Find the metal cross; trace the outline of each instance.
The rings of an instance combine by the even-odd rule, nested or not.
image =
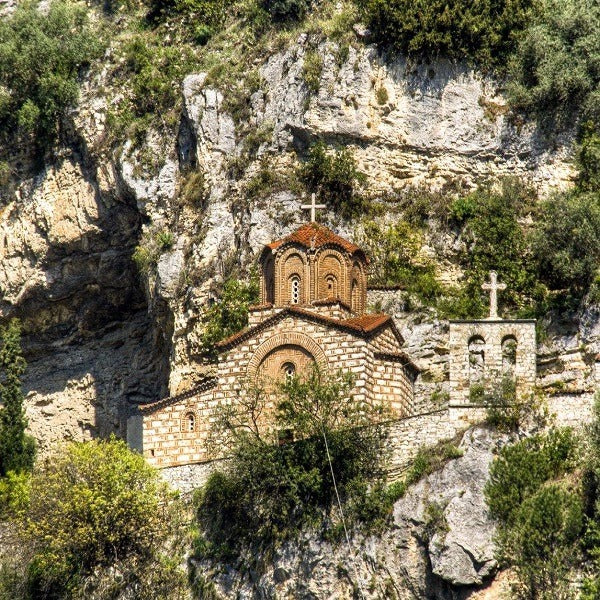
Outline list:
[[[326,205],[322,204],[316,204],[316,194],[312,192],[311,200],[311,204],[305,204],[301,205],[301,209],[306,210],[311,209],[311,222],[316,222],[316,209],[326,209]]]
[[[497,292],[506,289],[506,284],[497,282],[497,273],[494,271],[490,271],[490,283],[484,282],[481,286],[483,290],[490,292],[490,312],[489,319],[495,320],[499,320],[498,313]]]

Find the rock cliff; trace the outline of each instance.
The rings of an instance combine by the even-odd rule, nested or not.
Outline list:
[[[248,183],[264,165],[283,178],[294,170],[308,143],[318,138],[350,146],[373,194],[419,185],[439,190],[451,185],[467,187],[508,174],[522,176],[544,194],[569,185],[574,173],[569,135],[549,140],[539,135],[533,124],[512,123],[498,83],[464,66],[442,62],[415,66],[402,59],[386,60],[371,46],[351,46],[342,61],[336,43],[315,41],[305,33],[284,50],[273,53],[258,66],[262,85],[251,97],[251,111],[242,128],[226,110],[223,94],[208,83],[205,74],[188,75],[182,84],[183,107],[176,133],[149,132],[141,150],[128,143],[116,153],[105,144],[108,97],[102,94],[106,71],[93,71],[84,82],[79,105],[68,118],[68,141],[37,171],[20,183],[0,214],[2,316],[17,315],[25,321],[27,360],[27,407],[32,429],[44,449],[52,441],[123,430],[123,416],[130,401],[149,400],[190,387],[198,373],[198,317],[216,281],[236,265],[248,266],[263,244],[302,222],[296,191],[283,185],[251,199],[246,193]],[[570,361],[581,362],[576,378],[589,367],[589,354],[599,351],[597,306],[591,308],[546,350],[563,370]],[[431,323],[427,316],[399,313],[410,350],[436,378],[444,378],[444,324]],[[156,266],[139,272],[131,258],[134,249],[161,230],[172,236],[172,248],[157,251]],[[308,52],[317,52],[323,57],[317,94],[309,94],[302,68]],[[201,202],[186,202],[182,189],[190,169],[199,172],[204,187]],[[324,217],[345,235],[354,236],[353,226],[329,214]],[[432,231],[429,245],[440,250],[457,240],[438,239]],[[249,151],[248,132],[254,132],[253,149]],[[154,157],[149,167],[142,151]],[[238,170],[232,175],[232,162],[238,160]]]
[[[117,152],[107,144],[107,71],[97,68],[84,77],[79,105],[66,119],[67,139],[38,169],[32,166],[0,211],[0,317],[19,316],[23,321],[27,372],[25,382],[30,427],[44,453],[56,441],[116,433],[122,435],[130,403],[153,400],[191,387],[204,369],[199,359],[200,315],[219,281],[237,267],[247,268],[263,245],[303,222],[297,188],[286,183],[310,143],[318,138],[350,147],[374,197],[416,185],[435,190],[472,186],[507,175],[521,176],[544,195],[573,184],[572,136],[543,137],[532,123],[518,123],[511,118],[499,83],[463,65],[444,62],[414,65],[401,58],[388,60],[369,45],[350,45],[346,56],[337,44],[303,34],[256,65],[261,82],[242,125],[228,109],[232,104],[204,73],[189,74],[181,84],[182,110],[175,130],[149,131],[141,147],[129,142]],[[417,484],[394,508],[394,527],[380,539],[359,536],[354,540],[358,575],[367,598],[497,598],[497,588],[476,594],[474,588],[488,585],[494,570],[492,532],[481,494],[492,452],[503,440],[482,429],[473,429],[463,439],[464,456]],[[279,550],[271,566],[242,572],[232,569],[216,574],[223,597],[258,597],[351,598],[357,578],[348,568],[348,549],[307,538]],[[600,351],[600,307],[587,303],[573,321],[552,320],[540,349],[540,383],[561,403],[582,395],[591,400],[600,375],[594,359]],[[370,300],[383,302],[396,318],[411,354],[425,371],[416,391],[422,397],[444,392],[447,378],[447,325],[425,309],[408,310],[402,294],[373,293]],[[438,258],[441,279],[451,281],[458,275],[447,259],[461,242],[432,228],[427,231],[426,247]],[[150,246],[159,232],[170,236],[164,247],[154,245],[153,262],[140,270],[131,258],[137,246]],[[308,90],[303,69],[308,52],[323,57],[316,94]],[[250,182],[265,167],[281,182],[255,197],[247,193]],[[322,218],[344,235],[354,237],[354,226],[329,213]],[[195,201],[187,199],[184,186],[196,175]],[[13,5],[5,0],[0,12]]]
[[[483,488],[488,476],[488,469],[494,453],[506,442],[506,438],[482,428],[473,428],[465,434],[460,446],[464,453],[462,457],[452,460],[442,470],[423,479],[395,504],[392,525],[383,535],[370,536],[354,535],[351,548],[343,540],[336,544],[318,541],[318,536],[307,535],[299,540],[284,545],[276,551],[273,559],[263,564],[259,557],[246,556],[241,559],[243,564],[227,565],[192,561],[198,575],[216,583],[215,590],[218,598],[308,598],[313,599],[362,597],[371,600],[420,600],[426,598],[440,600],[471,599],[496,598],[505,583],[505,577],[491,583],[498,566],[494,557],[494,524],[489,517],[483,494]]]

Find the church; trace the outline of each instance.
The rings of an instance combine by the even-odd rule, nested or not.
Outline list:
[[[253,386],[302,374],[315,363],[323,373],[351,372],[354,376],[353,394],[356,399],[385,406],[395,419],[410,415],[413,409],[413,386],[419,369],[403,351],[404,340],[389,314],[367,312],[367,274],[368,258],[360,248],[321,224],[314,222],[314,201],[311,221],[282,239],[266,244],[259,258],[260,280],[260,304],[250,308],[247,328],[217,343],[218,358],[213,376],[207,377],[187,392],[149,404],[139,405],[128,421],[128,443],[142,453],[151,465],[162,468],[205,463],[220,456],[207,442],[220,407],[240,403]]]

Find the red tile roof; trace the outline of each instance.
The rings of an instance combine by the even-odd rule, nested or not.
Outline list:
[[[177,395],[164,398],[154,402],[138,404],[138,408],[143,415],[151,414],[157,410],[165,407],[177,402],[187,399],[212,388],[217,385],[217,377],[211,376],[205,378],[191,389]]]
[[[274,324],[290,314],[302,316],[308,319],[322,323],[362,336],[368,336],[389,323],[400,343],[403,343],[403,338],[396,328],[390,316],[382,313],[364,315],[347,319],[339,319],[323,315],[305,308],[294,306],[290,306],[285,308],[254,326],[245,329],[217,343],[216,347],[219,352],[223,352]]]
[[[272,242],[265,247],[275,250],[285,244],[292,243],[296,243],[308,248],[318,248],[329,244],[338,245],[351,254],[362,250],[358,247],[335,233],[324,225],[313,222],[306,224],[282,239]]]

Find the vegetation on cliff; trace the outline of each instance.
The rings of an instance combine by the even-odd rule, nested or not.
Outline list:
[[[512,597],[522,599],[568,599],[578,597],[588,599],[596,598],[599,590],[600,520],[599,484],[600,440],[598,434],[600,419],[600,395],[595,404],[595,419],[584,435],[576,435],[569,429],[552,429],[504,447],[492,464],[485,492],[490,511],[499,523],[497,535],[498,557],[502,567],[513,567],[516,578],[512,585]],[[577,572],[584,573],[582,590],[573,585]]]
[[[185,529],[178,502],[154,469],[148,466],[141,456],[129,450],[124,442],[113,439],[69,444],[36,467],[29,480],[14,483],[13,496],[20,496],[12,514],[13,524],[16,528],[15,551],[0,568],[0,598],[14,599],[53,598],[117,598],[129,593],[140,599],[184,598],[185,576],[180,567]]]
[[[23,404],[24,400],[21,384],[21,377],[25,370],[26,364],[22,354],[20,339],[20,323],[15,318],[4,327],[0,328],[0,336],[2,343],[0,354],[1,381],[0,386],[0,478],[12,472],[16,474],[32,470],[35,457],[35,440],[29,435],[25,433],[27,426],[27,421]]]

